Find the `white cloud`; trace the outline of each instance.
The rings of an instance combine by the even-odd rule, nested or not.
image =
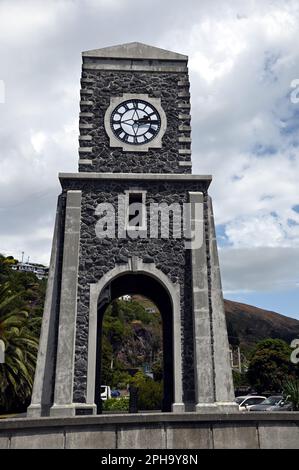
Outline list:
[[[226,248],[219,250],[219,255],[222,269],[223,283],[225,294],[240,292],[257,292],[262,291],[277,292],[298,289],[299,273],[299,247],[281,247],[253,247],[251,248]]]
[[[246,247],[299,247],[299,223],[296,222],[297,216],[293,217],[294,224],[289,225],[276,216],[266,213],[257,214],[250,217],[244,216],[229,222],[226,226],[225,233],[235,248]]]
[[[41,152],[44,148],[47,141],[47,135],[42,131],[38,131],[34,133],[33,133],[31,137],[31,143],[34,149],[37,153],[41,153]]]
[[[26,4],[21,0],[2,0],[0,4],[0,16],[1,20],[0,37],[0,42],[12,46],[15,44],[19,46],[21,40],[29,41],[27,40],[39,39],[48,30],[56,27],[58,20],[63,21],[64,15],[70,15],[71,3],[62,0],[58,1],[46,1],[42,2],[35,0],[26,0]]]

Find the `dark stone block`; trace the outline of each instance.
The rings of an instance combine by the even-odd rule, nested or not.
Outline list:
[[[143,262],[146,263],[154,263],[154,258],[150,256],[144,256],[143,258]]]

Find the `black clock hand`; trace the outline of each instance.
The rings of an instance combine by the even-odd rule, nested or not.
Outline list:
[[[158,121],[157,120],[153,120],[147,119],[141,118],[143,119],[140,119],[136,121],[135,122],[135,123],[140,124],[153,124],[157,125],[158,123]]]

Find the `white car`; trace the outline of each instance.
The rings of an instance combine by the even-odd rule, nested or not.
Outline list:
[[[101,388],[101,400],[106,400],[111,398],[111,391],[110,386],[104,385],[102,385]]]
[[[267,398],[264,396],[253,395],[250,395],[246,396],[242,396],[236,397],[235,401],[239,406],[239,410],[242,411],[249,411],[252,406],[257,405],[264,401]]]

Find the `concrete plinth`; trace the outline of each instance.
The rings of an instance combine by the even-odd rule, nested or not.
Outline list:
[[[236,403],[232,402],[224,403],[217,402],[213,403],[198,403],[195,408],[196,413],[205,413],[209,414],[218,413],[236,413],[239,411],[239,407]]]
[[[250,412],[238,413],[227,413],[201,414],[194,412],[178,413],[146,413],[121,415],[79,416],[66,418],[12,419],[4,419],[0,421],[0,448],[7,449],[30,448],[61,448],[130,449],[146,448],[151,449],[208,449],[212,448],[219,449],[291,448],[299,449],[299,412],[259,413]]]
[[[114,448],[115,444],[115,431],[114,427],[104,426],[105,427],[100,426],[95,429],[95,428],[91,426],[87,426],[83,429],[75,427],[69,429],[66,435],[65,442],[65,448],[70,449],[105,449]]]

